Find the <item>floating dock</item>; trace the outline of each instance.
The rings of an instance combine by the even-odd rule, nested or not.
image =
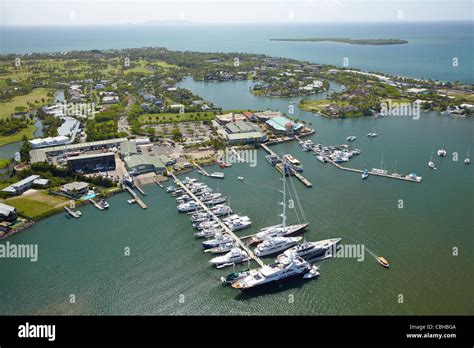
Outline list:
[[[175,175],[171,173],[171,175],[175,181],[177,185],[178,185],[197,203],[201,206],[203,210],[210,214],[215,221],[222,227],[224,231],[230,235],[247,253],[251,259],[255,260],[263,268],[265,265],[261,259],[257,257],[249,247],[243,243],[241,239],[236,235],[234,233],[228,226],[223,223],[221,219],[214,214],[209,207],[202,202],[198,197],[193,194],[189,188],[178,179]]]
[[[419,183],[421,183],[422,177],[418,177],[420,178],[419,180],[415,180],[411,179],[406,176],[390,174],[391,173],[379,173],[371,171],[369,171],[370,176],[371,175],[389,178],[395,179],[412,182]],[[342,166],[339,164],[326,157],[327,161],[335,166],[339,169],[343,170],[362,174],[365,171],[358,169],[350,168]]]
[[[136,201],[143,209],[147,209],[147,205],[143,202],[131,188],[127,186],[125,186],[126,190],[131,194]]]
[[[291,175],[293,175],[308,188],[311,188],[313,184],[300,173],[291,168],[290,169]],[[276,156],[281,160],[279,156],[265,144],[260,144],[260,145],[267,153],[271,155]]]

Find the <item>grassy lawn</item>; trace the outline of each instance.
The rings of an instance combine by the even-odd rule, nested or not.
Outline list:
[[[9,118],[14,112],[16,107],[21,107],[19,106],[27,107],[27,102],[34,103],[38,102],[41,106],[41,100],[43,97],[46,101],[47,97],[48,89],[44,88],[37,88],[30,93],[26,95],[18,96],[14,97],[11,101],[0,103],[0,119]]]
[[[36,191],[36,192],[6,199],[3,202],[16,208],[20,214],[28,217],[34,219],[46,216],[68,204],[69,201],[66,197],[51,195],[44,191]]]
[[[178,66],[171,64],[170,64],[164,61],[155,61],[150,64],[154,65],[164,68],[175,68]]]
[[[139,116],[140,123],[145,124],[177,123],[182,122],[211,120],[215,118],[214,112],[187,112],[182,114],[178,113],[173,113],[151,114],[144,114]]]
[[[319,111],[332,104],[335,104],[339,106],[346,106],[350,104],[346,101],[333,101],[325,99],[321,99],[323,100],[308,100],[302,101],[299,103],[299,107],[304,110],[309,111]]]
[[[9,160],[7,159],[0,158],[0,169],[2,169],[8,166],[9,162]]]
[[[25,134],[28,139],[32,139],[34,133],[36,129],[36,128],[33,124],[28,127],[13,135],[5,136],[0,136],[0,146],[2,146],[11,143],[21,141]]]

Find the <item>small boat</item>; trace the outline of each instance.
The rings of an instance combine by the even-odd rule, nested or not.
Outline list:
[[[110,205],[109,204],[105,199],[101,199],[98,204],[104,209],[110,208],[109,207]]]
[[[224,167],[225,169],[225,164],[221,162],[220,164],[219,162],[219,167],[223,169]]]
[[[315,265],[313,265],[309,271],[302,277],[305,279],[312,279],[320,275],[319,270],[319,268]]]
[[[130,204],[136,203],[136,199],[129,199],[126,201]]]
[[[373,138],[378,136],[378,134],[374,132],[371,132],[366,135],[370,138]]]
[[[428,163],[428,166],[431,168],[436,170],[437,168],[435,166],[434,162],[430,160]]]
[[[214,265],[218,268],[221,268],[227,266],[244,262],[248,260],[249,260],[248,254],[244,251],[237,247],[232,249],[229,252],[222,256],[219,256],[212,258],[209,262]]]
[[[466,155],[466,159],[465,157],[464,162],[466,165],[470,163],[470,159],[469,150],[468,150]]]
[[[369,174],[369,171],[366,169],[364,169],[363,174],[362,172],[361,176],[363,180],[367,178],[368,178]]]
[[[236,281],[240,279],[242,279],[250,275],[250,269],[248,269],[238,272],[233,272],[226,276],[227,277],[222,277],[220,278],[223,283],[226,284],[231,284]]]
[[[265,158],[272,166],[275,166],[276,164],[281,162],[281,161],[277,155],[266,155]]]
[[[209,249],[217,247],[221,245],[234,242],[234,240],[230,235],[226,234],[216,234],[214,239],[207,240],[202,243],[203,248],[205,249]]]
[[[438,156],[443,157],[445,157],[447,154],[446,150],[443,148],[439,149],[437,152]]]
[[[352,141],[351,142],[356,140],[358,138],[355,136],[349,136],[345,139],[348,141]]]
[[[228,242],[212,248],[204,250],[204,252],[208,252],[212,254],[218,254],[225,253],[229,251],[233,248],[238,246],[238,244],[234,241],[230,242]]]
[[[320,162],[324,163],[328,162],[327,161],[325,157],[321,155],[317,155],[316,157]]]
[[[170,193],[175,191],[176,189],[176,187],[172,186],[170,186],[166,188],[166,192]]]
[[[243,181],[245,180],[245,178],[241,176],[240,177],[239,175],[238,180]]]
[[[383,267],[388,268],[389,268],[389,264],[387,260],[384,257],[380,256],[376,258],[378,259],[377,260]]]
[[[224,173],[220,172],[214,172],[209,175],[210,177],[223,179],[224,177]]]
[[[224,165],[225,168],[231,167],[233,165],[229,162],[226,162]]]

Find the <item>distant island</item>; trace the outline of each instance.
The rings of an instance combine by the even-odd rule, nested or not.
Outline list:
[[[291,41],[314,42],[324,42],[322,41],[333,42],[350,44],[359,45],[386,45],[403,44],[407,44],[408,42],[407,40],[395,39],[361,39],[339,38],[278,38],[274,39],[270,39],[270,41]]]

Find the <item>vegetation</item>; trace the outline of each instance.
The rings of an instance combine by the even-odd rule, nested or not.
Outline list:
[[[31,219],[38,219],[45,216],[50,215],[68,204],[69,200],[65,197],[49,194],[44,191],[37,191],[32,193],[24,194],[20,196],[9,198],[3,201],[3,202],[16,208],[21,215]]]
[[[7,159],[0,158],[0,169],[4,169],[5,168],[9,165],[10,161]]]
[[[295,38],[284,39],[270,39],[270,41],[285,41],[308,42],[324,42],[322,41],[333,42],[350,44],[361,45],[386,45],[401,44],[405,44],[410,43],[406,40],[398,39],[361,39],[339,38],[299,38],[301,39]]]
[[[186,112],[184,113],[171,113],[149,114],[143,114],[138,117],[139,122],[142,124],[150,124],[173,123],[196,121],[213,120],[216,116],[214,112]]]

